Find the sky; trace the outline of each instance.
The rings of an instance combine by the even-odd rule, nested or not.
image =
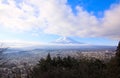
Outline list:
[[[29,43],[34,44],[40,44],[49,43],[53,41],[54,41],[60,37],[69,37],[79,42],[96,45],[117,45],[117,44],[120,39],[120,21],[119,23],[120,17],[120,0],[0,0],[0,42],[3,43],[16,43],[25,44]]]

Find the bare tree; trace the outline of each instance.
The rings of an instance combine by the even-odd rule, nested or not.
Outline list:
[[[2,73],[1,69],[5,64],[6,62],[4,58],[4,56],[3,52],[5,52],[7,48],[4,48],[1,44],[0,46],[0,78],[2,77],[2,75],[1,71]]]
[[[0,51],[0,67],[1,67],[6,63],[4,59],[4,55],[3,52],[4,52],[8,49],[3,47],[2,46],[1,44]]]

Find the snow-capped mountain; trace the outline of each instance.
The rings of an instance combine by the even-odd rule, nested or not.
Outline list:
[[[76,41],[68,37],[61,37],[56,40],[51,43],[62,44],[83,44],[83,43]]]

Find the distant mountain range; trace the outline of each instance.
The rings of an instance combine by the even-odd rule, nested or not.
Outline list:
[[[52,49],[72,49],[87,50],[101,50],[105,49],[103,50],[114,49],[115,51],[116,47],[117,46],[112,46],[98,45],[87,44],[87,43],[77,41],[69,37],[61,37],[57,39],[56,40],[49,43],[42,44],[32,45],[34,44],[25,45],[20,47],[16,47],[17,45],[17,43],[15,43],[15,44],[12,48],[11,45],[8,52],[13,52],[14,49],[14,52],[24,51],[33,50],[37,50],[35,49],[41,50],[42,49],[46,50],[50,49],[54,50]],[[18,42],[18,45],[23,45],[22,43],[20,44]]]
[[[72,39],[69,37],[61,37],[57,39],[56,40],[46,44],[35,45],[27,46],[19,48],[15,48],[13,47],[12,51],[14,48],[14,52],[20,50],[20,51],[23,50],[31,50],[38,49],[38,50],[42,49],[46,50],[51,49],[72,49],[87,50],[103,50],[104,49],[105,50],[110,49],[114,49],[115,51],[116,47],[117,46],[111,46],[97,45],[88,44],[81,42],[75,41],[77,40]],[[10,53],[10,50],[9,51]]]

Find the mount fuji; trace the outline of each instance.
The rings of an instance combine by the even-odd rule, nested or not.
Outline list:
[[[21,49],[26,51],[27,50],[36,50],[34,51],[38,50],[36,51],[45,50],[51,50],[62,49],[60,50],[65,49],[75,49],[79,50],[77,49],[83,50],[87,50],[85,49],[92,50],[98,50],[102,49],[100,50],[106,49],[106,50],[110,49],[114,49],[117,47],[115,46],[108,46],[102,45],[104,46],[100,45],[94,45],[80,42],[73,39],[69,37],[61,37],[57,39],[56,40],[49,43],[40,44],[36,45],[26,46],[27,47],[22,46],[24,47],[17,47],[19,48],[14,47],[10,49],[15,49],[15,52],[17,50],[21,50]]]
[[[50,43],[61,44],[85,44],[81,42],[79,42],[74,40],[69,37],[61,37],[56,40]]]

